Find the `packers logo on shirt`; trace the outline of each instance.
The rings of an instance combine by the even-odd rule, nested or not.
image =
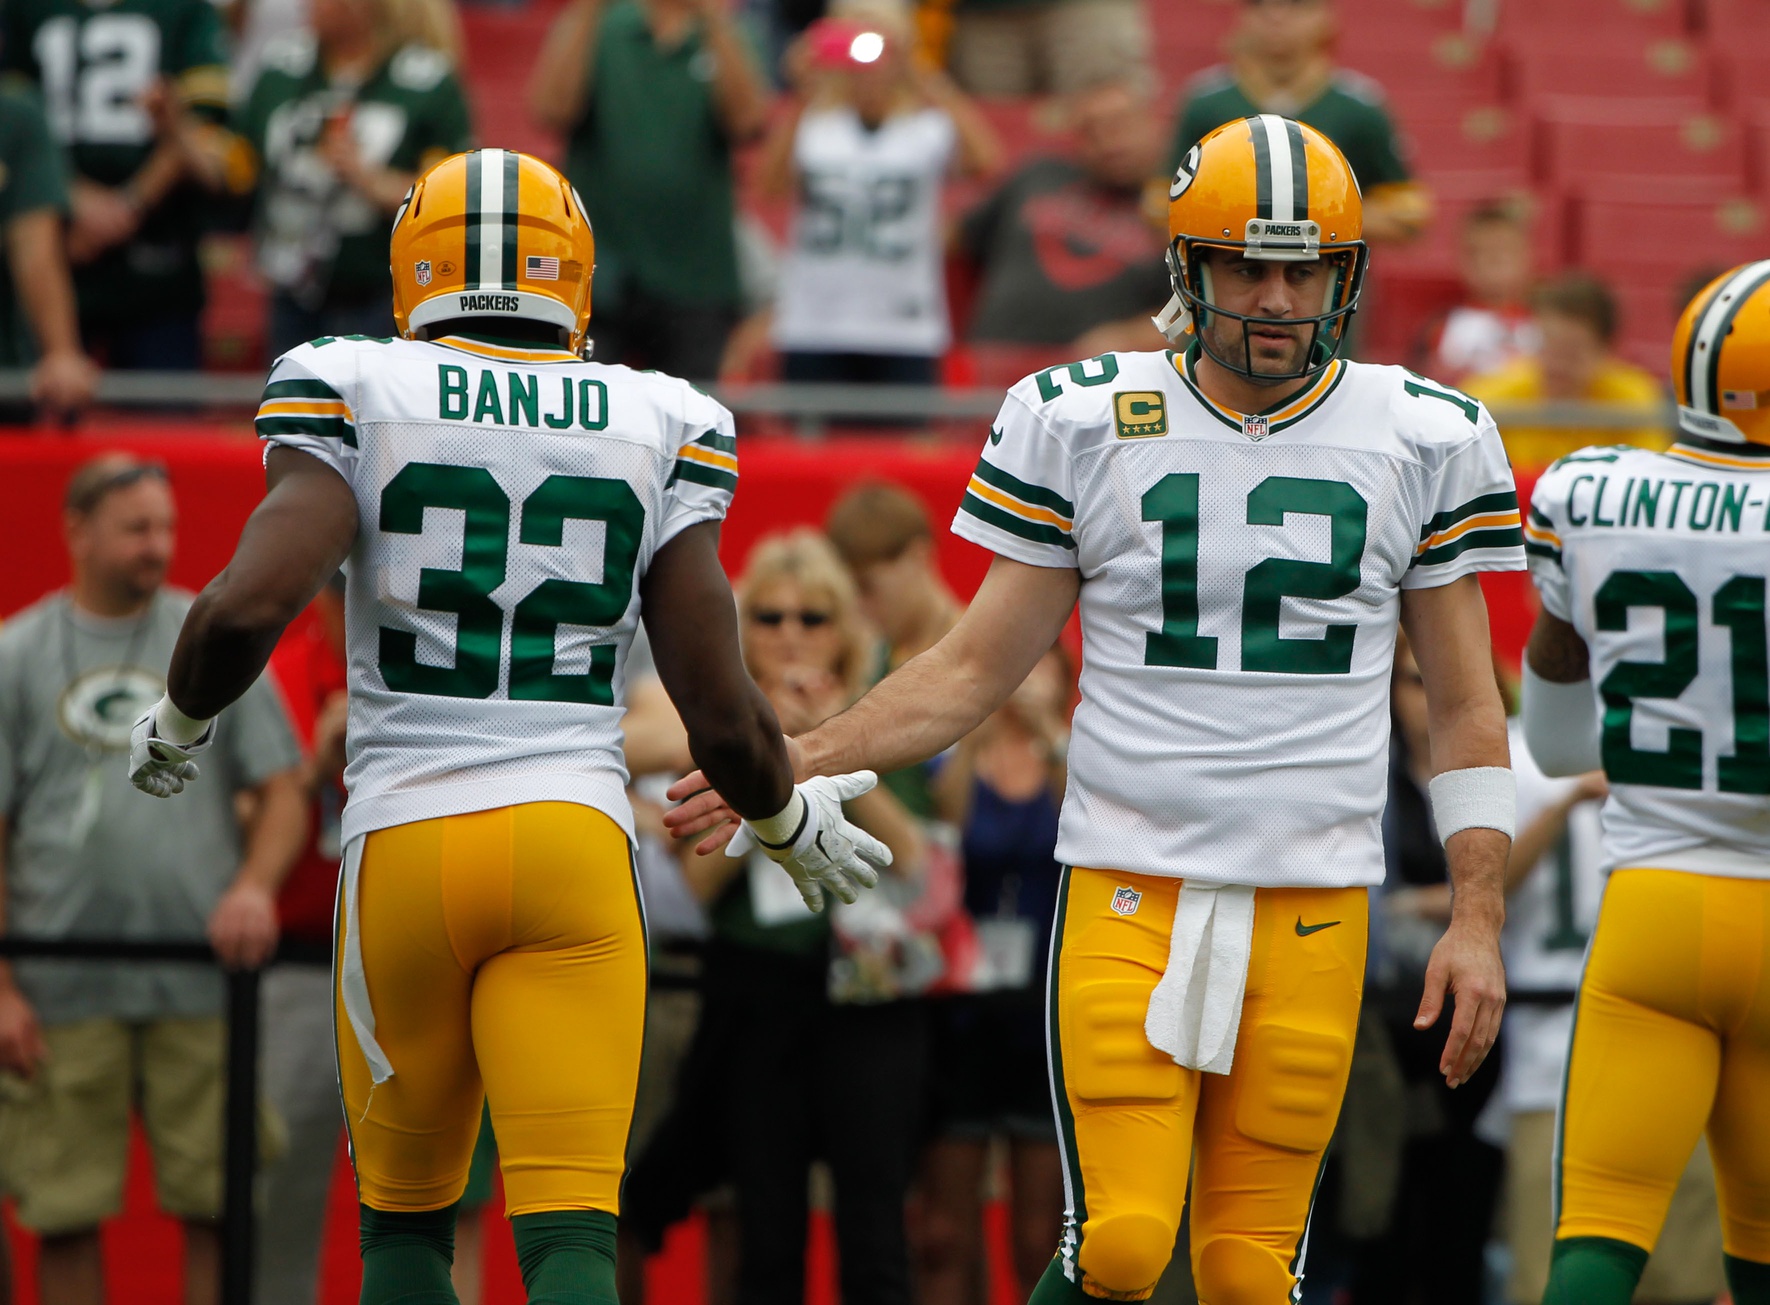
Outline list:
[[[133,722],[162,696],[166,688],[162,678],[142,668],[113,666],[89,671],[75,679],[63,692],[58,703],[58,720],[64,732],[78,744],[110,751],[127,751]]]
[[[1122,439],[1146,438],[1167,434],[1169,429],[1165,408],[1165,396],[1159,392],[1119,392],[1114,394],[1114,410],[1118,437]]]

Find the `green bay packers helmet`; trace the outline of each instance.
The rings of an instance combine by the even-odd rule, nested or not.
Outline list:
[[[1770,445],[1770,259],[1735,267],[1703,288],[1683,311],[1674,332],[1671,366],[1681,431],[1726,442]]]
[[[1174,295],[1155,325],[1176,345],[1193,332],[1215,362],[1234,373],[1258,381],[1306,379],[1326,369],[1338,351],[1358,302],[1367,262],[1367,247],[1362,239],[1362,198],[1353,172],[1338,148],[1315,128],[1275,114],[1262,114],[1221,125],[1192,148],[1178,169],[1170,189],[1168,262]],[[1230,249],[1249,259],[1279,262],[1322,261],[1332,267],[1319,313],[1277,320],[1230,313],[1213,303],[1210,270],[1200,255],[1207,249]],[[1301,370],[1284,374],[1254,372],[1248,328],[1265,324],[1313,327]],[[1220,357],[1199,328],[1215,315],[1242,323],[1242,357]]]

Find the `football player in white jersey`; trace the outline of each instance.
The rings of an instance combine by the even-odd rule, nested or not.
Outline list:
[[[1663,454],[1629,447],[1588,448],[1556,462],[1535,486],[1525,537],[1543,609],[1527,649],[1524,711],[1526,738],[1539,766],[1553,776],[1602,766],[1611,787],[1602,818],[1607,885],[1581,984],[1560,1115],[1555,1248],[1545,1301],[1566,1305],[1620,1305],[1630,1300],[1691,1150],[1706,1128],[1717,1178],[1727,1273],[1736,1305],[1770,1305],[1770,669],[1767,665],[1766,588],[1770,565],[1770,260],[1738,267],[1704,288],[1684,311],[1674,335],[1671,370],[1679,406],[1679,441]]]
[[[1036,1304],[1146,1298],[1167,1265],[1192,1172],[1192,1258],[1200,1299],[1213,1305],[1276,1305],[1297,1293],[1312,1197],[1349,1068],[1365,963],[1368,886],[1380,880],[1392,657],[1399,623],[1406,625],[1428,688],[1435,811],[1455,887],[1454,917],[1432,960],[1419,1022],[1430,1027],[1456,994],[1442,1068],[1453,1086],[1468,1078],[1494,1039],[1503,1000],[1501,884],[1514,814],[1506,735],[1477,571],[1524,567],[1515,491],[1495,425],[1475,400],[1396,368],[1362,366],[1336,357],[1365,271],[1361,200],[1344,157],[1311,127],[1265,114],[1221,126],[1190,153],[1170,192],[1174,302],[1163,321],[1182,351],[1109,354],[1031,376],[1010,390],[952,528],[998,554],[976,599],[954,631],[841,715],[792,743],[800,773],[912,764],[968,733],[1017,686],[1080,603],[1084,656],[1057,855],[1066,868],[1049,967],[1051,1076],[1070,1206],[1058,1254],[1032,1296]],[[682,832],[722,819],[717,793],[702,793],[671,814]]]
[[[135,726],[130,769],[138,787],[165,797],[193,780],[215,716],[259,675],[282,630],[341,565],[345,568],[350,705],[335,998],[340,1079],[360,1197],[364,1303],[449,1304],[453,1228],[484,1101],[490,1104],[527,1299],[557,1305],[614,1302],[614,1225],[644,1024],[646,963],[620,732],[625,655],[641,618],[695,754],[752,818],[748,831],[793,877],[815,910],[827,891],[851,901],[890,854],[842,817],[840,801],[871,786],[868,775],[794,785],[775,714],[742,669],[734,605],[715,547],[738,472],[730,414],[681,380],[584,361],[594,244],[579,199],[561,175],[540,160],[494,148],[451,157],[421,176],[396,219],[390,244],[399,339],[318,339],[276,362],[257,419],[270,485],[229,565],[193,604],[172,662],[166,697]]]

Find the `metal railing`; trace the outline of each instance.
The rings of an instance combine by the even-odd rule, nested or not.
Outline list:
[[[226,1029],[222,1241],[220,1305],[251,1305],[254,1290],[255,1214],[253,1195],[258,1161],[259,991],[262,970],[222,968],[226,986]],[[217,965],[221,963],[207,941],[150,941],[104,938],[50,939],[0,936],[0,956],[9,959],[91,959],[130,962],[171,962]],[[284,942],[273,962],[330,965],[330,947]]]
[[[912,425],[934,421],[985,421],[997,414],[1003,400],[1004,387],[982,386],[958,388],[881,385],[790,383],[716,384],[711,391],[720,402],[739,416],[766,416],[788,420],[802,436],[815,437],[830,424],[843,421],[894,422]],[[98,401],[103,406],[157,412],[196,412],[207,416],[244,415],[256,408],[263,389],[263,377],[253,374],[138,372],[105,372],[99,380]],[[1499,426],[1602,430],[1676,429],[1676,411],[1674,405],[1638,406],[1560,402],[1490,405]],[[0,370],[0,404],[22,405],[29,401],[29,373],[18,370]]]

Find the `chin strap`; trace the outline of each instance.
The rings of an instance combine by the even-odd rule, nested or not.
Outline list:
[[[1151,319],[1154,325],[1170,343],[1179,344],[1192,328],[1192,316],[1178,293],[1174,293],[1160,313]]]

